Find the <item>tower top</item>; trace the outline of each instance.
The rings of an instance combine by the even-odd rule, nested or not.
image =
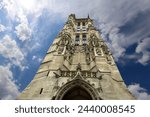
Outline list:
[[[75,14],[70,14],[69,17],[73,17],[75,19],[76,18]]]
[[[68,18],[70,19],[79,20],[92,20],[89,15],[89,13],[87,17],[88,18],[77,18],[75,14],[70,14]]]

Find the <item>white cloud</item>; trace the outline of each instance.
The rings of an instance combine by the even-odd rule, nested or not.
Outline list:
[[[21,11],[25,16],[33,14],[31,15],[35,18],[41,15],[42,14],[42,10],[46,8],[51,8],[52,5],[51,2],[52,1],[54,0],[39,0],[41,1],[33,0],[4,0],[0,1],[0,8],[4,8],[6,10],[8,17],[12,20],[16,20],[16,17],[18,17]],[[51,4],[48,4],[49,3]]]
[[[38,59],[39,64],[42,60],[42,58],[38,58]]]
[[[71,1],[69,0],[65,0],[65,2],[62,0],[53,0],[51,1],[45,0],[45,3],[50,4],[51,4],[51,8],[45,5],[44,7],[49,10],[50,13],[53,13],[60,14],[66,19],[70,13],[75,13],[77,17],[87,17],[88,13],[97,23],[97,27],[101,30],[103,36],[108,38],[104,38],[106,40],[113,53],[113,56],[117,59],[115,60],[119,60],[120,57],[124,57],[128,48],[142,40],[150,35],[149,30],[150,30],[150,26],[149,22],[150,18],[149,17],[150,7],[149,0],[126,0],[122,1],[120,0],[116,0],[112,2],[112,0],[92,0],[94,1],[88,0],[82,0],[82,2],[80,2],[80,0]],[[130,30],[130,33],[121,30],[121,27],[128,25],[128,28],[128,29],[125,30]],[[135,21],[140,19],[141,20],[134,24]],[[138,62],[138,58],[134,60]],[[130,27],[129,23],[133,24]]]
[[[32,60],[34,60],[38,57],[34,56],[33,55]]]
[[[0,49],[1,47],[0,52],[0,54],[11,61],[11,63],[12,63],[18,66],[23,70],[25,68],[22,64],[24,60],[24,56],[25,57],[21,50],[20,49],[17,45],[16,41],[12,39],[7,35],[5,35],[1,41],[0,39]]]
[[[32,60],[39,62],[43,61],[41,60],[43,59],[34,55],[32,58]]]
[[[15,99],[16,97],[16,95],[17,97],[19,93],[18,88],[15,84],[13,80],[13,76],[11,71],[10,70],[10,66],[8,65],[6,66],[0,66],[0,99]]]
[[[102,33],[105,40],[106,39],[106,41],[106,42],[110,49],[113,54],[113,56],[116,58],[114,59],[118,61],[118,58],[124,56],[126,50],[124,46],[124,41],[123,43],[124,39],[123,41],[124,37],[124,35],[119,33],[119,29],[120,30],[118,27],[114,27],[110,25],[107,24],[107,26],[106,24],[104,29],[103,27],[101,31]],[[109,39],[107,39],[106,38],[106,34],[107,35]]]
[[[4,25],[0,24],[0,32],[2,32],[6,30],[6,27]]]
[[[150,8],[149,0],[116,0],[112,2],[112,0],[81,0],[71,0],[73,1],[67,0],[39,0],[41,1],[33,0],[3,0],[0,4],[0,8],[4,8],[7,13],[6,15],[11,22],[16,22],[19,24],[15,28],[15,32],[19,40],[24,41],[28,40],[28,42],[24,44],[22,50],[26,50],[23,53],[17,45],[16,41],[11,39],[9,36],[5,36],[0,42],[0,47],[3,49],[0,49],[0,54],[11,61],[15,65],[22,67],[22,63],[25,58],[25,54],[28,55],[29,51],[39,48],[46,45],[39,43],[44,39],[48,39],[49,34],[55,25],[47,25],[50,24],[55,24],[56,21],[62,20],[62,16],[66,22],[66,19],[70,13],[75,13],[77,17],[86,17],[89,13],[91,18],[95,19],[98,25],[96,27],[100,29],[105,40],[108,44],[116,59],[116,60],[120,60],[119,58],[125,56],[126,50],[134,44],[139,44],[136,48],[135,53],[132,57],[131,55],[125,58],[132,59],[138,61],[142,64],[148,63],[149,59],[149,48],[146,42],[150,42],[146,39],[150,34],[149,32],[150,28],[149,20],[149,15],[145,16],[141,16],[143,21],[142,21],[128,28],[134,28],[130,34],[121,31],[121,27],[127,24],[127,23],[134,22],[140,13],[143,14],[149,14]],[[33,55],[33,60],[41,61],[41,59]],[[35,36],[31,41],[30,39],[33,35]],[[6,30],[0,27],[0,30]],[[43,13],[44,10],[49,12]],[[54,17],[57,15],[59,18]],[[47,33],[47,29],[49,32]],[[140,41],[143,40],[143,42]],[[13,25],[15,24],[10,24]]]
[[[32,34],[32,31],[29,27],[27,22],[23,22],[21,23],[17,26],[15,27],[17,36],[18,36],[19,40],[24,41],[30,39]]]
[[[150,100],[150,94],[147,93],[147,90],[139,86],[141,85],[137,84],[132,84],[134,85],[129,85],[128,88],[129,90],[137,99],[142,100]]]
[[[6,10],[6,11],[10,19],[15,19],[16,15],[19,10],[18,11],[18,6],[16,4],[14,0],[2,0],[0,3],[1,8],[7,9]]]
[[[142,40],[142,42],[140,42],[136,48],[136,53],[139,53],[140,54],[141,52],[142,56],[138,61],[142,64],[146,65],[150,59],[150,38],[145,38],[147,39]]]
[[[27,18],[27,14],[25,14],[24,9],[21,8],[17,1],[19,0],[5,0],[1,2],[2,9],[3,7],[6,10],[8,18],[8,20],[11,20],[16,22],[16,21],[20,23],[15,27],[16,31],[15,31],[18,37],[21,41],[24,41],[30,39],[32,34],[32,31],[29,25],[28,19]]]
[[[32,31],[29,25],[29,23],[27,17],[24,13],[23,10],[20,10],[20,12],[18,12],[16,19],[19,23],[15,28],[17,30],[15,31],[19,39],[19,40],[24,41],[30,39],[32,35]]]
[[[139,28],[133,33],[129,35],[125,35],[121,33],[118,32],[118,31],[112,34],[112,30],[116,29],[120,29],[120,26],[124,26],[127,22],[131,21],[135,18],[136,18],[139,13],[143,13],[148,11],[150,8],[149,0],[126,0],[124,1],[116,0],[112,2],[111,0],[103,1],[105,0],[93,0],[95,1],[87,0],[82,0],[82,2],[79,0],[72,1],[68,0],[56,0],[42,0],[38,1],[34,0],[28,0],[24,1],[16,0],[5,0],[4,5],[7,10],[8,13],[11,18],[13,13],[13,19],[14,19],[22,14],[26,17],[32,14],[33,18],[31,24],[35,24],[32,22],[36,22],[39,17],[42,13],[43,9],[48,9],[50,14],[59,14],[65,18],[71,13],[76,13],[77,16],[81,17],[85,17],[89,14],[99,23],[99,27],[104,35],[109,35],[110,39],[110,44],[115,56],[115,58],[119,58],[119,57],[124,55],[126,48],[136,43],[140,40],[143,35],[147,36],[150,32],[148,30],[150,26],[145,23],[144,21],[136,24],[137,28],[139,25],[140,29],[139,31]],[[21,21],[20,25],[18,25],[17,32],[18,37],[23,41],[27,39],[31,36],[31,30],[29,24]],[[100,26],[102,23],[106,24],[102,27]],[[143,28],[147,28],[144,31]],[[146,34],[144,33],[149,32]]]
[[[97,7],[96,8],[92,10],[94,15],[93,14],[94,17],[97,21],[98,26],[97,27],[101,30],[102,34],[107,42],[113,53],[113,56],[117,59],[115,60],[119,60],[120,57],[125,56],[126,49],[127,49],[134,44],[138,43],[141,40],[145,37],[149,36],[150,32],[149,34],[150,27],[149,22],[150,18],[144,18],[144,16],[140,16],[139,17],[140,12],[142,14],[149,14],[148,10],[150,10],[150,5],[148,4],[148,0],[142,0],[144,1],[139,0],[135,0],[129,1],[130,0],[122,1],[116,0],[115,2],[105,1],[101,1],[97,2]],[[142,17],[143,21],[137,23],[127,28],[134,28],[129,32],[133,32],[129,34],[125,32],[120,32],[121,26],[127,25],[128,22],[133,23],[134,21],[137,17],[141,18]],[[93,5],[93,9],[96,6]],[[138,59],[137,57],[136,62]]]

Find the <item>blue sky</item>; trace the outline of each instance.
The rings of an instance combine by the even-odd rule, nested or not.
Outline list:
[[[150,99],[150,41],[150,1],[148,0],[90,0],[71,0],[10,0],[0,0],[0,99],[15,99],[20,93],[30,82],[33,78],[41,62],[53,40],[61,29],[66,21],[69,14],[75,13],[77,17],[85,17],[89,14],[94,21],[96,28],[99,29],[104,40],[107,44],[113,54],[117,65],[122,76],[130,91],[139,99]]]

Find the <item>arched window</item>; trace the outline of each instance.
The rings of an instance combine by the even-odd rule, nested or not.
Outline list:
[[[83,34],[82,37],[82,44],[85,45],[87,44],[87,39],[86,34]]]
[[[78,44],[79,46],[80,40],[80,39],[79,35],[76,35],[75,42],[76,47]]]

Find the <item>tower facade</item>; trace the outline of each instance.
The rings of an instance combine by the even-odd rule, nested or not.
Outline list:
[[[126,87],[112,56],[112,55],[108,48],[102,39],[99,33],[96,29],[93,24],[93,20],[89,18],[81,18],[77,19],[74,14],[70,14],[68,19],[62,30],[55,39],[53,43],[49,49],[36,74],[34,78],[31,82],[18,98],[19,99],[41,99],[64,100],[84,100],[115,99],[135,99]]]

